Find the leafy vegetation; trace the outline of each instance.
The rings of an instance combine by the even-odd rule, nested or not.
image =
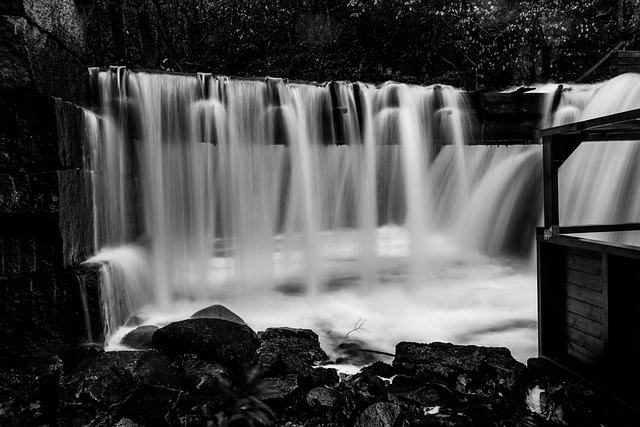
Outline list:
[[[264,370],[259,364],[235,376],[232,381],[222,376],[218,377],[217,386],[222,396],[224,410],[216,413],[209,413],[207,427],[231,427],[235,426],[248,427],[270,425],[275,417],[273,411],[260,399],[268,396],[276,391],[269,388],[264,380]]]
[[[496,87],[550,80],[574,80],[622,41],[627,49],[640,49],[637,31],[640,19],[640,0],[241,0],[187,0],[180,2],[165,0],[130,0],[129,13],[135,13],[139,22],[148,26],[165,47],[154,51],[155,57],[144,57],[145,27],[140,31],[143,49],[115,58],[119,62],[134,66],[142,65],[179,71],[204,71],[237,76],[279,76],[293,79],[323,81],[338,79],[377,82],[391,80],[426,84],[440,82],[468,88]],[[100,0],[104,8],[118,8],[116,0]]]

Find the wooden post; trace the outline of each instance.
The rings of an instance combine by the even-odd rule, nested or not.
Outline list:
[[[548,230],[555,226],[559,225],[558,189],[558,173],[553,154],[554,149],[553,144],[554,140],[554,136],[545,136],[543,139],[543,174],[544,180],[543,184],[544,190],[544,228]]]

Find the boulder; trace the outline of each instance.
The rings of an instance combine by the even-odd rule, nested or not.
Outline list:
[[[400,426],[399,419],[401,412],[400,406],[390,403],[379,402],[370,406],[359,415],[354,427],[387,427]]]
[[[436,382],[432,383],[426,383],[413,377],[400,376],[395,377],[393,382],[388,391],[393,394],[400,401],[408,405],[414,405],[423,407],[450,406],[455,402],[454,394],[444,385]]]
[[[309,329],[296,328],[282,327],[276,327],[272,328],[268,328],[260,334],[260,338],[264,341],[279,338],[290,338],[305,339],[314,342],[319,343],[319,339],[317,334],[313,331]]]
[[[348,377],[342,381],[340,385],[350,397],[356,407],[361,410],[375,403],[387,400],[388,391],[387,390],[387,385],[384,380],[375,375],[364,372],[359,373]]]
[[[350,425],[353,423],[348,421],[352,415],[351,407],[347,398],[344,394],[334,389],[325,387],[315,387],[308,392],[305,399],[306,405],[301,404],[298,413],[307,413],[312,416],[316,416],[331,424],[319,424],[322,425]]]
[[[262,384],[265,390],[270,392],[257,396],[260,400],[267,404],[274,411],[281,413],[299,403],[304,395],[304,392],[299,383],[297,376],[292,374],[282,377],[268,378],[264,378]]]
[[[259,363],[269,371],[269,375],[273,376],[291,374],[298,374],[306,377],[310,377],[314,375],[314,366],[326,361],[329,359],[325,352],[321,349],[319,343],[305,338],[273,338],[266,341],[263,341],[258,351],[259,358],[258,359]]]
[[[153,334],[152,343],[154,348],[162,350],[169,354],[195,354],[203,359],[220,363],[234,371],[239,371],[247,366],[255,364],[260,341],[256,333],[247,326],[221,319],[201,318],[174,322],[158,330]]]
[[[217,363],[212,363],[193,357],[185,356],[182,361],[182,367],[183,371],[182,378],[182,383],[188,390],[200,390],[206,392],[217,390],[218,381],[222,378],[229,379],[229,372],[225,367]]]
[[[227,308],[219,304],[214,304],[198,311],[191,316],[192,319],[199,318],[206,318],[221,319],[240,324],[246,325],[245,321],[237,315]]]
[[[526,366],[514,359],[507,348],[480,347],[471,345],[463,346],[444,343],[419,344],[406,342],[397,344],[396,351],[396,357],[393,363],[394,368],[400,372],[413,376],[427,382],[440,381],[444,383],[451,389],[463,394],[471,394],[485,397],[494,396],[504,396],[513,401],[523,402],[531,378]]]
[[[155,331],[159,329],[156,325],[146,325],[144,326],[140,326],[125,335],[122,340],[121,344],[130,348],[140,350],[144,350],[152,348],[152,338]]]
[[[335,406],[345,399],[341,393],[326,387],[315,387],[308,392],[306,398],[306,403],[311,409],[322,412],[322,411],[326,411]]]

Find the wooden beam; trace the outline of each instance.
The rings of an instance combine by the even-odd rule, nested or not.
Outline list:
[[[559,226],[558,189],[558,171],[553,159],[553,146],[554,136],[543,137],[543,187],[544,193],[543,197],[544,217],[544,225],[545,229],[550,230],[554,226]]]
[[[559,230],[559,234],[571,234],[590,233],[611,232],[634,231],[640,231],[640,223],[622,223],[620,224],[593,224],[589,225],[567,226],[561,226]]]
[[[540,137],[550,136],[552,135],[564,133],[579,133],[591,128],[627,121],[640,119],[640,108],[601,117],[599,117],[582,121],[540,130]]]

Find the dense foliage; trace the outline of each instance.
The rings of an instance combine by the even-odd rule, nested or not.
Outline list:
[[[443,82],[469,88],[504,86],[550,80],[574,80],[622,41],[626,48],[640,48],[636,31],[640,17],[640,0],[188,0],[177,2],[166,0],[128,0],[123,7],[115,0],[101,0],[104,8],[127,9],[123,15],[134,14],[140,22],[153,28],[166,46],[143,58],[122,55],[115,60],[134,66],[142,65],[181,71],[205,70],[220,74],[243,76],[281,76],[293,79],[323,81],[335,79],[370,81],[394,80],[421,83]],[[141,37],[144,44],[145,31],[142,27]],[[607,77],[605,69],[599,77]]]

